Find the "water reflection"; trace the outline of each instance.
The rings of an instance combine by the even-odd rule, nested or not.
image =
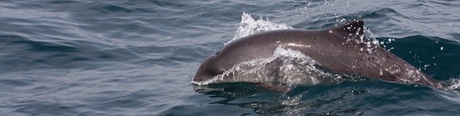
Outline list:
[[[360,98],[360,96],[364,95],[369,91],[365,89],[347,86],[353,81],[349,83],[328,85],[304,86],[293,87],[291,92],[285,93],[275,92],[259,86],[255,84],[247,83],[216,84],[195,86],[195,91],[213,98],[215,97],[224,98],[224,99],[210,103],[211,104],[216,104],[238,106],[242,108],[251,108],[255,113],[265,115],[272,115],[276,114],[285,115],[363,115],[363,110],[353,106],[357,103],[352,101]]]

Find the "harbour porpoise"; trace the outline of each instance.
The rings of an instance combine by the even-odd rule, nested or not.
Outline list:
[[[240,63],[256,59],[272,57],[276,48],[280,46],[287,49],[297,50],[313,59],[328,70],[335,73],[353,75],[371,78],[380,79],[387,81],[414,84],[419,84],[431,87],[442,89],[443,87],[439,82],[392,53],[382,48],[376,43],[369,40],[364,36],[364,22],[360,20],[354,20],[330,29],[318,31],[314,31],[290,29],[269,31],[251,35],[232,41],[225,45],[223,49],[207,58],[200,66],[197,71],[193,81],[198,83],[208,81],[214,78],[218,75],[222,75],[227,70]],[[222,79],[218,82],[225,82],[232,79]],[[231,75],[223,78],[233,78]]]

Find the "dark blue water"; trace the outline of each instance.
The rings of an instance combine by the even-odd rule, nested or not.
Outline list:
[[[243,12],[277,24],[284,24],[299,29],[317,30],[331,28],[343,20],[362,19],[374,38],[386,43],[385,47],[434,78],[454,88],[460,86],[460,13],[460,1],[456,0],[370,0],[366,1],[358,0],[258,1],[242,1],[236,0],[224,1],[146,0],[30,0],[26,1],[12,0],[1,0],[0,5],[0,114],[13,116],[26,115],[212,115],[451,115],[460,113],[460,93],[456,91],[442,91],[423,86],[388,82],[364,78],[337,84],[323,84],[305,87],[297,87],[287,94],[275,92],[247,83],[240,83],[199,86],[190,83],[198,67],[209,55],[213,54],[236,35]]]

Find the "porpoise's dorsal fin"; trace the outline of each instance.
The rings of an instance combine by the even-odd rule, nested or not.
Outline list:
[[[354,21],[350,21],[344,24],[343,24],[329,30],[336,32],[344,32],[357,35],[362,35],[364,31],[363,32],[364,28],[363,29],[364,22],[361,20],[352,20]]]

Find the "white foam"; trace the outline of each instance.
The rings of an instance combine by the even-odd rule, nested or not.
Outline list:
[[[273,30],[288,29],[293,29],[293,28],[285,24],[279,24],[271,22],[268,19],[264,20],[261,18],[257,20],[254,19],[250,14],[243,12],[242,16],[241,17],[241,21],[238,25],[238,28],[235,35],[232,40],[231,40],[226,43],[230,43],[232,41],[239,39],[243,37],[257,33]]]
[[[456,90],[460,88],[460,79],[454,78],[456,79],[452,79],[447,83],[449,83],[449,87],[448,85],[447,89],[452,90]]]

